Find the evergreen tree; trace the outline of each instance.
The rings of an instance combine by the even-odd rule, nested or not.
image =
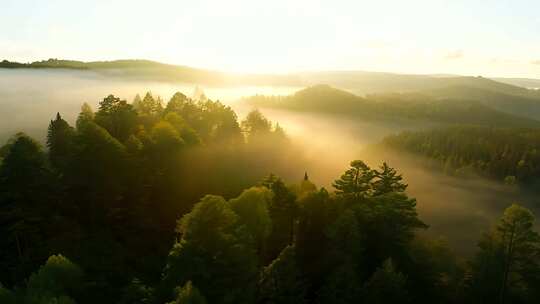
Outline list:
[[[374,177],[374,173],[363,161],[359,160],[355,160],[350,163],[351,168],[346,171],[340,178],[333,183],[333,187],[337,189],[336,194],[346,196],[351,196],[356,199],[364,197],[371,195],[372,189],[371,183]]]
[[[75,303],[72,299],[72,297],[82,285],[83,272],[77,265],[60,255],[52,255],[40,269],[29,278],[25,294],[25,299],[27,303]]]
[[[189,101],[188,97],[182,93],[178,92],[176,92],[171,98],[167,104],[165,110],[165,114],[172,113],[176,113],[180,115],[182,115],[182,114],[184,107]]]
[[[364,301],[367,303],[409,303],[410,301],[406,286],[406,279],[404,275],[396,271],[391,259],[385,261],[382,267],[375,272],[365,285],[364,290]]]
[[[137,93],[134,98],[132,104],[133,108],[138,111],[139,107],[140,108],[142,100],[139,94]]]
[[[194,287],[191,281],[188,281],[183,287],[179,287],[176,292],[177,292],[177,297],[175,301],[167,303],[170,304],[206,304],[207,302],[203,295],[199,291],[196,287]]]
[[[149,287],[145,285],[138,279],[134,278],[128,286],[124,289],[122,297],[119,304],[150,304],[154,303],[154,289]]]
[[[530,299],[536,295],[535,291],[540,285],[540,261],[538,257],[540,253],[540,237],[537,232],[533,230],[535,218],[531,211],[516,204],[513,204],[505,210],[496,227],[491,233],[485,235],[483,240],[479,243],[480,251],[471,264],[472,268],[472,292],[478,298],[489,298],[500,303],[513,302],[519,299]]]
[[[327,226],[331,215],[331,207],[329,193],[322,187],[320,191],[311,193],[302,198],[299,204],[301,207],[298,218],[298,226],[295,238],[295,246],[298,258],[297,260],[300,268],[306,279],[310,288],[310,294],[313,294],[323,282],[327,273],[329,267],[331,267],[331,262],[329,258],[329,239],[325,232]]]
[[[263,180],[262,185],[272,191],[273,195],[271,202],[268,208],[272,224],[272,231],[268,240],[266,261],[271,261],[288,245],[292,244],[294,235],[295,220],[298,212],[298,208],[295,202],[296,198],[293,192],[289,190],[281,179],[272,174]]]
[[[6,264],[6,276],[9,268],[9,278],[19,280],[25,277],[38,266],[37,262],[46,255],[47,245],[43,240],[49,218],[55,211],[56,194],[54,190],[54,179],[46,164],[46,157],[40,145],[31,138],[22,133],[18,133],[12,140],[7,153],[0,167],[0,247],[6,249],[0,251],[0,265]]]
[[[241,125],[243,130],[247,136],[248,142],[254,142],[261,139],[261,136],[266,136],[271,133],[272,125],[270,121],[258,110],[250,111]]]
[[[62,171],[65,170],[68,160],[73,151],[74,131],[72,127],[57,113],[56,119],[51,121],[49,125],[47,137],[47,146],[49,149],[49,160],[54,167]]]
[[[272,192],[266,188],[260,187],[254,187],[243,191],[237,198],[232,199],[228,202],[232,209],[239,217],[239,221],[244,224],[254,240],[254,247],[259,255],[263,254],[265,243],[272,230],[272,224],[268,209],[272,199]]]
[[[93,122],[95,116],[93,111],[90,105],[86,103],[84,103],[81,108],[81,112],[78,116],[76,123],[77,130],[80,131],[84,126],[90,122]]]
[[[313,192],[316,192],[317,190],[317,186],[309,180],[309,178],[307,173],[306,171],[303,179],[300,184],[298,196],[302,197],[303,196]]]
[[[317,303],[322,304],[339,304],[358,303],[362,303],[362,289],[361,280],[355,270],[356,269],[355,265],[347,263],[337,266],[336,266],[325,280],[323,285],[318,293],[317,299]],[[384,303],[382,302],[372,302],[375,303]]]
[[[133,107],[125,101],[113,95],[109,95],[100,102],[100,106],[98,111],[95,115],[95,122],[99,125],[104,128],[115,138],[122,142],[126,140],[134,131],[137,121],[137,114]]]
[[[198,286],[210,303],[249,303],[253,301],[255,288],[256,268],[256,255],[249,245],[249,237],[240,222],[238,217],[222,197],[208,195],[195,205],[191,212],[183,216],[179,223],[178,228],[181,238],[174,246],[170,253],[164,275],[163,288],[168,289],[192,281],[194,285]]]
[[[404,192],[408,186],[402,182],[402,176],[398,174],[395,169],[388,166],[386,162],[383,162],[383,165],[380,167],[381,171],[375,170],[374,174],[376,179],[373,183],[373,188],[375,196],[384,194],[392,192]]]
[[[286,246],[277,258],[268,266],[263,269],[261,275],[259,282],[259,298],[258,303],[286,304],[301,303],[305,302],[306,291],[300,271],[296,263],[296,254],[294,246]]]
[[[0,303],[7,304],[15,304],[17,303],[16,298],[14,293],[8,289],[2,286],[2,284],[0,284]]]

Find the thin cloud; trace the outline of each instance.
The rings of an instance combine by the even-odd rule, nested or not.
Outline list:
[[[532,63],[530,64],[539,65],[540,65],[540,60],[534,60],[530,62]]]
[[[460,59],[464,57],[464,54],[462,50],[457,50],[450,52],[446,54],[444,58],[447,60],[453,60]]]

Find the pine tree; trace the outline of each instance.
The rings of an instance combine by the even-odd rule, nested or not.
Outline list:
[[[258,303],[264,304],[269,303],[292,304],[305,302],[306,291],[302,276],[296,262],[296,252],[294,246],[287,246],[273,262],[262,270],[261,277],[259,281],[259,298]]]
[[[54,167],[62,171],[65,169],[70,156],[73,151],[74,137],[74,129],[57,113],[55,120],[51,120],[48,128],[47,141],[47,146],[49,149],[49,160]]]
[[[364,299],[366,303],[410,303],[406,285],[406,278],[403,274],[396,271],[393,264],[392,260],[388,259],[384,263],[382,267],[376,270],[376,271],[365,285],[364,290]]]
[[[381,171],[375,170],[374,174],[376,179],[373,183],[373,187],[374,191],[373,195],[381,195],[386,193],[395,192],[404,192],[408,186],[402,182],[402,176],[398,174],[395,169],[388,166],[386,162],[383,162],[383,165],[380,167]]]
[[[369,196],[372,190],[371,187],[371,183],[374,177],[374,173],[363,161],[359,160],[355,160],[350,163],[351,168],[346,171],[340,178],[333,183],[334,188],[336,188],[336,194],[346,196],[351,196],[356,199]]]
[[[177,288],[176,293],[177,291],[177,297],[175,301],[167,303],[170,304],[206,304],[207,302],[205,298],[195,286],[193,286],[192,282],[188,281],[184,286]]]
[[[288,245],[292,244],[294,237],[295,220],[298,212],[298,208],[295,201],[296,197],[293,192],[289,190],[281,179],[272,174],[263,180],[262,185],[272,191],[273,197],[269,206],[269,212],[272,222],[272,231],[268,239],[268,243],[266,247],[267,253],[266,261],[271,261]]]
[[[88,123],[93,122],[95,116],[93,111],[90,105],[86,103],[84,103],[81,108],[81,112],[78,116],[76,123],[77,130],[79,131],[87,125]]]
[[[511,302],[518,297],[532,297],[540,281],[540,262],[537,257],[540,252],[540,235],[533,230],[535,218],[531,211],[516,204],[513,204],[505,210],[494,230],[484,236],[479,245],[481,249],[471,264],[472,272],[472,277],[470,285],[472,294],[478,299],[491,299],[500,303]]]

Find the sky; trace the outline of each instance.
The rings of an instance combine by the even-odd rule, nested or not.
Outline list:
[[[448,74],[540,78],[540,0],[448,0],[393,0],[362,1],[276,0],[257,1],[163,0],[144,1],[132,0],[0,0],[0,59],[27,62],[52,58],[82,60],[146,59],[175,64],[232,72],[267,73],[326,70],[358,70],[421,74]]]

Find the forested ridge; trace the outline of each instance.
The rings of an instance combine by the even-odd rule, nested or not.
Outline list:
[[[439,128],[421,131],[408,131],[388,137],[383,140],[383,145],[428,157],[440,165],[445,172],[452,174],[465,174],[473,172],[511,184],[516,183],[533,186],[538,183],[540,175],[540,131],[536,129],[527,129],[465,126],[458,126],[447,128]]]
[[[538,79],[489,78],[478,76],[404,74],[362,71],[324,71],[302,72],[283,74],[248,74],[228,73],[191,67],[183,65],[176,65],[141,59],[125,59],[106,61],[92,61],[88,62],[64,59],[50,58],[50,59],[24,63],[6,59],[0,61],[0,68],[11,69],[61,69],[98,72],[110,77],[134,78],[170,82],[184,82],[201,84],[226,85],[271,85],[301,87],[314,86],[320,84],[326,84],[360,94],[403,93],[421,93],[446,98],[468,99],[474,95],[476,100],[503,105],[502,109],[512,108],[512,103],[520,103],[524,106],[518,105],[519,111],[515,114],[524,115],[528,114],[524,109],[525,104],[535,107],[534,112],[539,113],[538,104],[540,100],[540,91],[528,87],[538,87]]]
[[[386,93],[372,94],[362,97],[325,85],[317,85],[301,90],[290,96],[271,96],[257,95],[244,99],[246,103],[260,107],[276,108],[304,112],[342,115],[352,118],[376,122],[387,122],[404,124],[419,123],[424,123],[443,125],[454,124],[468,124],[486,126],[528,127],[540,127],[540,121],[531,118],[527,118],[498,110],[489,106],[484,102],[469,98],[456,98],[452,95],[448,97],[433,97],[426,93]]]
[[[477,254],[467,261],[453,254],[444,241],[420,237],[418,233],[430,228],[417,214],[416,200],[408,195],[406,182],[396,170],[383,163],[375,169],[360,160],[353,160],[329,190],[316,186],[305,172],[298,172],[299,180],[289,184],[272,172],[285,171],[298,156],[284,130],[254,110],[240,123],[234,111],[219,102],[206,99],[193,100],[178,92],[165,105],[161,98],[148,93],[142,98],[138,96],[131,103],[111,95],[104,98],[95,112],[85,103],[74,127],[58,114],[50,123],[45,147],[23,133],[17,134],[1,148],[0,185],[0,303],[62,304],[73,303],[462,303],[537,303],[540,299],[540,236],[533,230],[534,218],[530,210],[512,203],[479,241]]]

